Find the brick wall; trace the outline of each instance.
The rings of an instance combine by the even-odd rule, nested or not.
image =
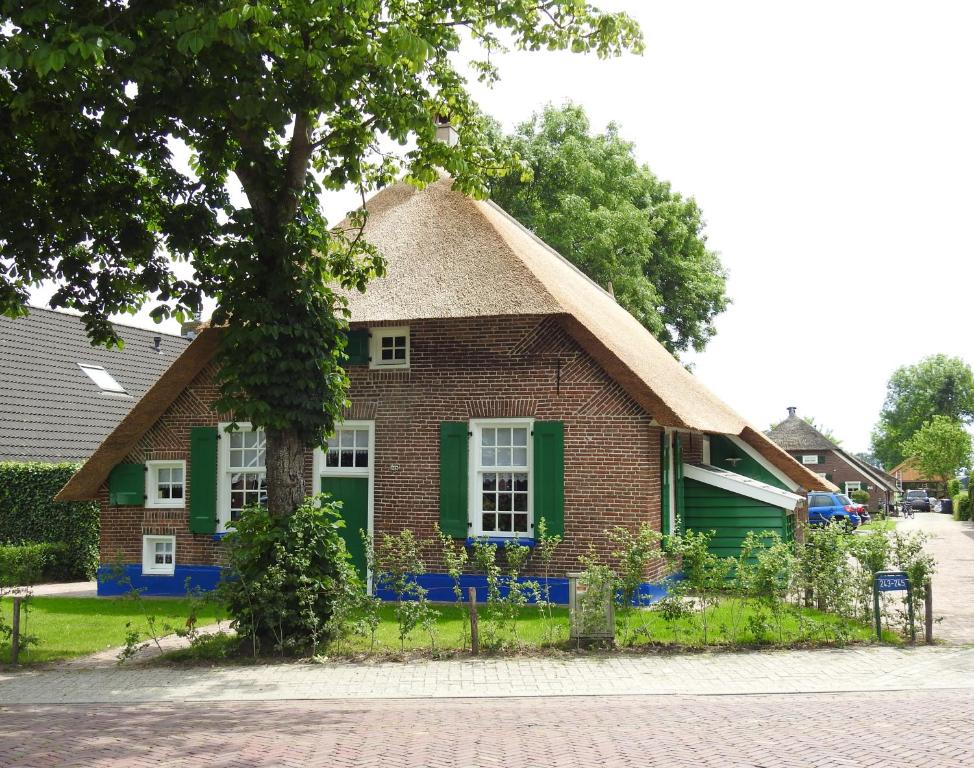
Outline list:
[[[565,422],[565,539],[553,568],[557,574],[578,568],[578,556],[592,547],[605,557],[610,549],[601,532],[612,525],[636,526],[642,521],[660,527],[660,431],[645,412],[579,347],[554,317],[504,317],[411,322],[409,371],[376,371],[364,366],[350,366],[351,404],[345,418],[375,420],[374,513],[376,535],[409,527],[421,538],[431,537],[438,518],[438,435],[440,422],[496,417],[524,417]],[[185,511],[106,507],[106,493],[102,498],[102,560],[108,563],[119,554],[128,562],[140,562],[143,533],[176,533],[178,564],[210,564],[219,562],[219,546],[210,536],[190,534]],[[212,366],[204,370],[146,435],[127,460],[137,462],[158,458],[186,459],[188,464],[189,428],[229,420],[210,409],[217,393]],[[443,570],[437,554],[432,548],[427,553],[428,571]],[[308,488],[312,489],[312,452],[306,459]],[[653,575],[662,574],[662,564],[655,565]]]
[[[872,486],[867,491],[870,495],[868,506],[871,512],[878,510],[880,500],[885,499],[885,493],[875,483],[872,479],[864,475],[833,451],[817,450],[819,451],[788,451],[801,464],[802,456],[816,454],[825,458],[825,463],[806,465],[807,468],[816,473],[826,473],[831,481],[839,488],[839,492],[845,493],[845,482],[850,481],[860,481],[862,490],[866,490],[866,486]]]

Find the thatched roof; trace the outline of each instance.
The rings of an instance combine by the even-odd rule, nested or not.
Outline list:
[[[367,204],[369,214],[364,235],[387,259],[387,275],[371,282],[365,293],[347,293],[352,323],[391,322],[438,318],[544,314],[557,316],[584,349],[661,425],[704,432],[739,435],[803,488],[831,490],[835,487],[799,464],[696,380],[655,338],[605,291],[492,202],[475,201],[452,189],[450,179],[444,178],[421,191],[401,182],[378,193]],[[111,467],[91,475],[83,484],[89,489],[102,483]]]
[[[816,450],[836,450],[838,446],[805,420],[798,416],[793,410],[786,419],[774,427],[768,432],[768,436],[781,447],[787,451]]]

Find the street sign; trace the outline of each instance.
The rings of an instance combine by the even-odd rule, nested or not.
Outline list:
[[[882,619],[880,608],[880,592],[888,592],[905,591],[907,595],[906,600],[908,608],[908,615],[910,626],[911,640],[915,645],[916,639],[912,593],[912,588],[908,574],[903,571],[880,571],[875,574],[874,581],[874,610],[877,639],[882,640]]]

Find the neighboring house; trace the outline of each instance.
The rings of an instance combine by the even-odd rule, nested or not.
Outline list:
[[[901,485],[903,490],[920,489],[927,489],[930,495],[939,498],[946,497],[946,488],[944,483],[939,479],[925,478],[916,465],[917,461],[915,457],[909,457],[890,470],[890,474],[894,476]]]
[[[47,462],[80,461],[88,458],[166,369],[181,355],[191,341],[186,338],[115,324],[115,328],[125,343],[122,350],[91,346],[80,317],[56,311],[30,307],[26,316],[15,319],[0,315],[0,461],[26,461]]]
[[[565,573],[579,568],[578,557],[593,548],[607,558],[611,548],[602,531],[616,525],[675,531],[678,525],[718,531],[714,549],[735,554],[747,529],[769,529],[790,537],[806,491],[834,487],[798,463],[706,389],[607,293],[491,202],[476,202],[455,191],[445,178],[421,191],[399,183],[371,199],[365,236],[387,257],[387,275],[348,297],[351,313],[347,368],[351,380],[350,403],[333,439],[306,455],[306,484],[342,500],[347,523],[344,534],[355,565],[365,571],[360,532],[395,533],[408,526],[421,538],[432,537],[435,523],[456,540],[484,537],[501,544],[515,537],[531,546],[540,520],[563,539],[552,568],[556,599],[567,597]],[[219,328],[207,328],[143,398],[60,493],[59,500],[99,499],[102,506],[102,559],[105,564],[121,559],[136,586],[157,594],[183,593],[185,580],[206,587],[218,580],[221,539],[245,505],[260,501],[265,483],[263,433],[243,423],[233,433],[224,430],[233,417],[213,411]],[[452,599],[443,563],[429,553],[425,583],[434,599]],[[653,580],[666,575],[662,560],[645,576]],[[464,585],[484,586],[483,576],[467,574]],[[106,581],[98,587],[104,595],[118,586]],[[539,574],[532,557],[524,574]]]
[[[771,429],[766,435],[810,470],[835,484],[844,493],[849,494],[856,489],[869,493],[869,508],[874,511],[878,510],[881,503],[889,507],[899,489],[897,481],[893,476],[845,451],[799,416],[795,407],[788,407],[788,418]]]

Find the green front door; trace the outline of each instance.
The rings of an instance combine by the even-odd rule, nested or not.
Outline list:
[[[345,521],[345,526],[341,532],[352,561],[363,580],[367,578],[366,569],[365,547],[362,538],[362,531],[368,532],[368,506],[369,482],[367,477],[334,477],[322,476],[321,481],[321,491],[331,495],[334,499],[343,503],[342,517]]]

